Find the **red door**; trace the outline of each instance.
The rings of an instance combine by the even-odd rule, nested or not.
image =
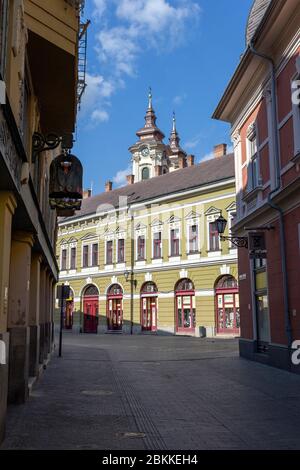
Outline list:
[[[141,318],[142,330],[145,331],[156,331],[157,329],[157,297],[142,297],[141,302]]]
[[[84,312],[84,326],[83,324],[84,329],[84,333],[97,333],[98,321],[98,312],[99,304],[98,297],[94,296],[92,297],[84,297],[83,314]]]
[[[216,289],[216,307],[217,333],[224,334],[240,334],[240,323],[239,304],[239,300],[238,289]]]
[[[184,292],[176,292],[176,304],[175,308],[176,312],[176,328],[177,332],[186,333],[195,333],[195,296],[193,291],[189,292],[188,290]]]
[[[109,331],[122,331],[123,323],[123,296],[108,296],[107,301],[107,326]]]

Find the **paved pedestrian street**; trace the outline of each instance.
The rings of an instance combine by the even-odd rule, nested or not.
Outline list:
[[[215,339],[202,339],[169,336],[81,335],[64,332],[63,358],[57,358],[57,348],[43,376],[34,388],[27,404],[8,408],[7,435],[1,449],[80,449],[141,450],[264,449],[300,449],[300,429],[299,425],[300,409],[300,376],[239,358],[237,340]]]

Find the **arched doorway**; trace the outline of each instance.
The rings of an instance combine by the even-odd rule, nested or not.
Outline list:
[[[83,296],[83,333],[97,333],[98,325],[99,303],[99,293],[98,288],[94,285],[88,285],[85,289]]]
[[[107,326],[109,331],[122,331],[123,323],[123,291],[122,287],[118,284],[114,284],[109,287],[107,294]]]
[[[67,329],[71,330],[73,327],[73,322],[74,302],[74,294],[72,290],[70,288],[70,295],[68,299],[66,299],[65,310],[64,324],[64,328]]]
[[[178,281],[175,287],[175,313],[176,317],[175,319],[176,331],[180,333],[195,333],[196,321],[195,294],[194,283],[189,279],[185,278]]]
[[[142,331],[157,331],[157,297],[158,293],[156,284],[152,282],[147,282],[142,285],[141,291],[141,321]]]
[[[239,299],[237,279],[230,275],[225,275],[218,279],[215,285],[216,303],[216,312],[217,334],[239,334],[240,330],[240,322]]]

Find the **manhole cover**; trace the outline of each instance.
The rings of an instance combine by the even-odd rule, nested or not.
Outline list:
[[[137,432],[124,432],[123,433],[119,433],[115,434],[119,437],[126,438],[145,438],[146,434],[145,433]]]
[[[109,396],[113,394],[113,392],[112,391],[104,390],[84,390],[86,391],[82,391],[82,394],[90,396]]]

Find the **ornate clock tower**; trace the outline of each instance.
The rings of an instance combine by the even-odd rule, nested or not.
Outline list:
[[[138,142],[129,148],[132,155],[132,160],[134,180],[136,182],[154,177],[169,172],[169,146],[165,145],[163,141],[165,136],[161,130],[156,126],[156,116],[152,104],[152,93],[150,88],[149,95],[148,108],[146,114],[144,127],[138,130],[136,134],[139,138]]]
[[[144,180],[170,172],[186,166],[186,154],[179,145],[180,139],[176,129],[176,124],[175,113],[173,117],[173,128],[169,140],[170,144],[166,145],[162,140],[166,137],[156,124],[156,116],[152,104],[152,92],[150,88],[148,99],[148,107],[145,118],[145,123],[144,127],[138,130],[136,134],[139,139],[136,144],[132,145],[129,149],[132,155],[132,175],[129,176],[131,182],[138,182]]]

